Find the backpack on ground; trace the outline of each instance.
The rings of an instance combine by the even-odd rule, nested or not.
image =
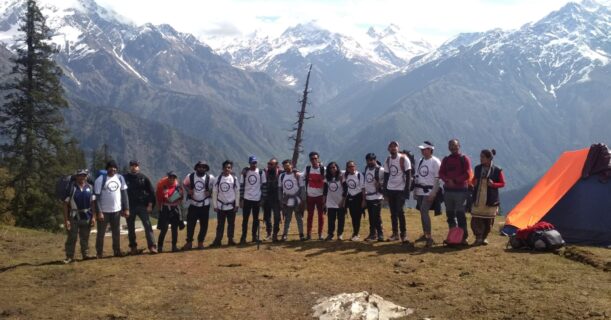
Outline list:
[[[565,245],[565,242],[560,234],[553,225],[547,222],[541,221],[530,227],[518,230],[515,235],[511,236],[506,247],[510,247],[514,249],[526,249],[540,251],[554,251],[559,249]]]
[[[448,245],[449,246],[455,246],[462,245],[464,236],[464,231],[462,228],[458,227],[453,227],[449,229],[449,231],[446,240],[444,240],[444,244]]]

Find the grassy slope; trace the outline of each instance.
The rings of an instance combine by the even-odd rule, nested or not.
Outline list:
[[[602,318],[611,316],[611,279],[608,272],[611,255],[609,249],[579,248],[574,250],[588,253],[598,264],[598,268],[556,255],[504,251],[506,239],[493,233],[490,246],[458,250],[437,246],[428,250],[419,247],[409,251],[395,243],[309,242],[290,241],[280,244],[263,244],[258,252],[255,245],[149,256],[145,255],[78,262],[70,265],[61,265],[64,236],[4,226],[0,226],[0,294],[0,318],[86,318],[100,319],[202,318],[307,319],[316,300],[323,296],[368,290],[401,305],[415,309],[414,320],[429,317],[436,319],[563,319]],[[420,235],[419,216],[412,210],[408,216],[410,239]],[[433,218],[434,237],[440,242],[447,230],[442,216]],[[206,243],[211,241],[216,223],[212,220]],[[106,252],[110,252],[110,238],[106,239]],[[368,226],[365,222],[360,236],[365,235]],[[144,243],[144,234],[138,234],[139,243]],[[122,247],[127,248],[127,238],[122,238]],[[385,226],[388,231],[390,224],[386,219]],[[382,215],[387,219],[389,215],[385,210]],[[352,229],[347,221],[347,232]],[[181,232],[180,243],[185,238]]]

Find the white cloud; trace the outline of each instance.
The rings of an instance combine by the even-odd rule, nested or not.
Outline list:
[[[276,35],[288,27],[300,23],[315,20],[321,25],[329,27],[339,32],[351,33],[361,32],[369,26],[383,27],[393,23],[401,27],[404,32],[438,43],[460,32],[471,32],[484,31],[495,28],[512,29],[541,18],[564,5],[568,0],[463,0],[459,1],[445,0],[411,1],[389,0],[336,0],[330,1],[316,0],[304,1],[270,0],[234,0],[214,1],[176,0],[170,3],[166,0],[98,0],[100,5],[109,7],[138,24],[142,24],[146,22],[170,24],[180,31],[193,33],[205,39],[213,35],[233,35],[238,33],[247,34],[255,30],[260,30],[265,34]]]

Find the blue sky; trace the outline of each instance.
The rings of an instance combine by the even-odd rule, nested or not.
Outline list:
[[[315,21],[320,25],[336,31],[355,35],[371,26],[382,28],[395,23],[403,32],[414,38],[421,38],[436,43],[440,43],[461,32],[471,32],[484,31],[495,28],[515,29],[526,23],[539,20],[552,11],[559,9],[569,1],[563,0],[432,0],[425,1],[401,0],[307,0],[225,0],[219,1],[175,0],[171,2],[164,0],[97,0],[101,5],[111,8],[123,16],[138,24],[149,22],[157,24],[168,23],[180,31],[192,33],[205,40],[212,37],[229,37],[248,34],[256,30],[264,34],[277,35],[290,26],[304,22]]]

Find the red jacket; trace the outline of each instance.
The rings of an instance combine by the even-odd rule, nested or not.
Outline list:
[[[439,178],[445,182],[444,190],[451,191],[467,191],[469,181],[472,175],[470,159],[465,155],[459,153],[455,155],[454,154],[444,157],[441,163],[439,173]]]

